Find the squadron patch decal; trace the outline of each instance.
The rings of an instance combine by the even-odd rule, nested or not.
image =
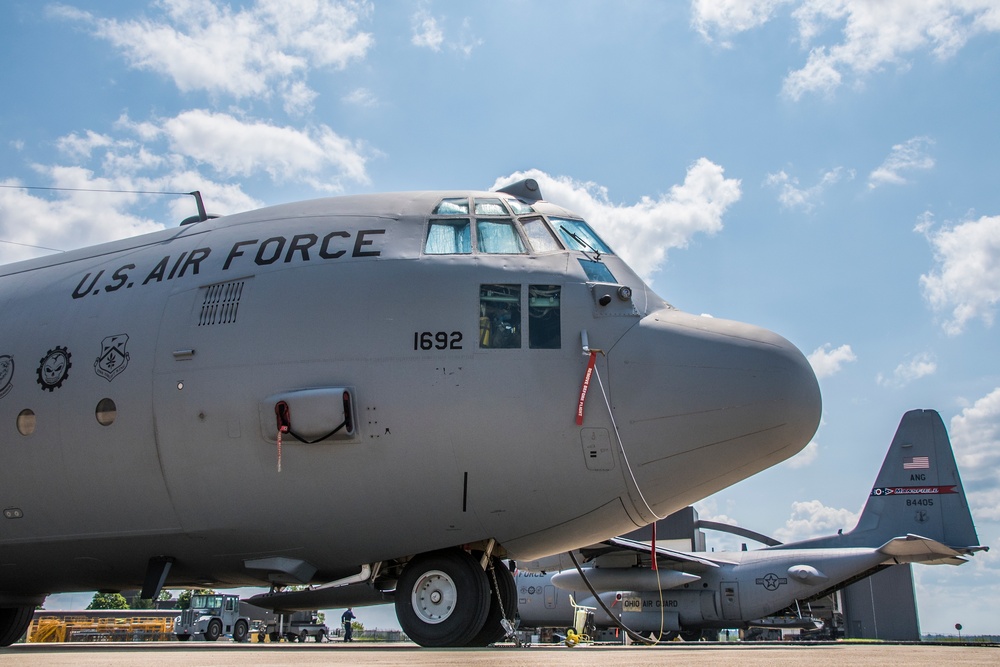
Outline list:
[[[11,355],[2,355],[0,358],[0,399],[6,396],[12,388],[12,381],[14,370],[14,363]]]
[[[126,350],[128,339],[128,334],[117,334],[103,338],[101,353],[94,363],[95,373],[111,382],[119,374],[125,370],[130,359],[130,355]]]
[[[60,387],[67,378],[69,370],[72,366],[71,355],[66,347],[57,346],[56,348],[49,350],[45,356],[40,360],[40,365],[37,371],[37,381],[43,390],[51,392]]]

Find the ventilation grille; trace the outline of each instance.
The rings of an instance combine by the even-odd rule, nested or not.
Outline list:
[[[198,320],[198,326],[205,326],[236,323],[240,300],[243,293],[245,282],[241,280],[212,285],[205,288],[205,293]]]

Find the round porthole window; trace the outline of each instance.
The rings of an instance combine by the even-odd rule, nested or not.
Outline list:
[[[16,422],[17,428],[20,434],[24,436],[30,435],[34,432],[36,425],[36,417],[34,412],[29,409],[24,409],[18,414]]]
[[[116,420],[117,410],[116,405],[112,399],[108,398],[104,398],[99,401],[96,410],[96,418],[99,424],[106,426],[110,425]]]

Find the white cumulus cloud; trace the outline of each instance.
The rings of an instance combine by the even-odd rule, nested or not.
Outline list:
[[[805,65],[788,73],[783,85],[783,94],[796,101],[806,94],[833,92],[849,78],[858,81],[889,66],[908,67],[908,59],[923,52],[929,52],[939,59],[946,59],[954,55],[973,37],[983,33],[1000,32],[1000,7],[995,0],[692,0],[692,24],[708,40],[721,40],[726,46],[733,35],[759,27],[787,9],[797,26],[799,43],[808,53]]]
[[[765,181],[765,185],[779,189],[778,200],[784,208],[797,209],[807,213],[813,210],[817,204],[821,201],[823,193],[830,187],[844,178],[853,179],[854,175],[853,170],[845,170],[841,167],[837,167],[820,175],[819,181],[815,185],[805,188],[799,187],[799,180],[782,170],[775,173],[769,173]]]
[[[98,17],[67,5],[52,5],[49,10],[52,15],[84,23],[99,37],[106,40],[120,50],[133,68],[159,73],[170,78],[181,91],[206,91],[214,95],[227,94],[239,99],[254,96],[269,97],[275,90],[284,93],[287,106],[298,108],[312,98],[303,89],[309,69],[316,67],[344,68],[352,61],[364,58],[373,43],[372,35],[358,28],[371,9],[367,2],[344,0],[258,0],[247,7],[237,9],[216,0],[161,0],[151,6],[157,12],[155,16],[123,21]]]
[[[914,137],[903,143],[894,145],[889,154],[880,166],[873,170],[869,176],[869,188],[873,189],[881,185],[889,184],[894,185],[902,185],[908,183],[902,173],[917,170],[928,170],[934,166],[934,160],[926,152],[926,148],[933,143],[928,137]]]
[[[341,177],[360,183],[368,183],[365,167],[366,159],[357,145],[324,125],[305,130],[258,121],[246,121],[227,114],[195,109],[183,112],[162,122],[160,128],[169,140],[171,150],[178,154],[209,165],[225,176],[245,176],[260,172],[266,173],[276,180],[298,179],[310,181],[330,170],[338,172]]]
[[[420,8],[413,16],[411,20],[412,24],[412,34],[411,43],[419,47],[428,48],[434,51],[440,51],[444,40],[444,35],[442,30],[438,24],[437,19],[425,8]]]
[[[971,507],[976,518],[991,521],[1000,521],[1000,386],[951,419],[949,432]]]
[[[792,542],[836,533],[839,529],[848,530],[856,525],[859,514],[846,509],[828,507],[818,500],[792,502],[792,510],[789,518],[782,527],[776,530],[774,537],[782,542]]]
[[[725,46],[729,46],[728,42],[724,41],[727,36],[759,27],[771,19],[779,6],[789,4],[793,0],[692,0],[692,24],[707,40],[722,39]]]
[[[935,311],[944,314],[943,328],[950,335],[960,334],[971,320],[978,318],[987,326],[992,326],[997,304],[1000,300],[1000,216],[985,217],[947,227],[934,231],[926,221],[918,225],[917,231],[925,233],[934,253],[935,264],[930,272],[919,277],[924,296]]]
[[[795,469],[799,469],[807,467],[813,463],[818,459],[820,452],[819,444],[815,440],[812,441],[796,455],[786,461],[786,465],[790,468]]]
[[[896,388],[901,388],[916,380],[934,374],[937,369],[937,364],[934,358],[930,353],[925,352],[913,356],[907,360],[899,364],[889,376],[879,373],[876,378],[876,382],[881,386]]]
[[[483,44],[483,40],[475,35],[472,27],[471,20],[467,17],[462,20],[460,29],[456,33],[450,30],[447,38],[443,24],[446,19],[433,16],[426,6],[420,6],[411,18],[411,43],[415,46],[439,52],[445,47],[468,58],[474,49]]]
[[[46,192],[14,188],[0,188],[0,237],[10,242],[0,244],[0,263],[24,259],[48,252],[31,246],[64,250],[162,229],[163,211],[142,212],[165,204],[171,225],[197,212],[191,197],[162,198],[148,192],[186,193],[199,188],[209,213],[228,214],[259,207],[263,204],[243,191],[241,185],[225,182],[232,178],[267,176],[274,182],[303,182],[320,191],[337,192],[348,182],[368,184],[366,151],[361,144],[340,136],[324,124],[301,129],[197,109],[171,117],[134,122],[124,115],[115,122],[113,135],[88,130],[69,134],[57,140],[64,164],[35,165],[35,170],[48,187],[139,192]],[[18,181],[8,180],[3,185],[19,185]]]
[[[651,276],[664,265],[668,249],[685,248],[696,234],[714,234],[723,228],[722,218],[728,208],[741,198],[741,185],[738,179],[726,178],[722,167],[705,158],[701,158],[689,167],[683,183],[669,188],[668,192],[656,198],[645,196],[633,205],[621,205],[611,202],[606,188],[591,182],[579,182],[567,177],[553,176],[537,170],[516,173],[497,179],[492,188],[497,188],[525,178],[536,179],[546,199],[582,215],[626,261],[648,282],[652,282]]]
[[[818,378],[828,377],[839,372],[845,363],[856,361],[857,357],[852,350],[850,345],[846,344],[834,349],[831,344],[827,343],[809,354],[807,358]]]

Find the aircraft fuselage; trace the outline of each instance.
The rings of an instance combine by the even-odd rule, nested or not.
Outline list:
[[[138,587],[153,556],[173,559],[166,585],[260,585],[277,579],[247,562],[279,557],[308,564],[304,583],[330,581],[357,572],[360,566],[495,539],[500,555],[532,559],[628,531],[793,455],[809,441],[819,419],[816,379],[798,350],[775,334],[751,326],[684,314],[658,298],[616,254],[590,255],[563,245],[549,251],[428,253],[428,224],[440,199],[497,195],[460,192],[348,197],[276,206],[1,268],[0,301],[4,308],[0,412],[6,461],[0,472],[0,595]],[[506,215],[525,240],[522,220],[545,219],[556,238],[555,217],[573,214],[537,201],[532,215]],[[290,405],[290,431],[308,430],[310,445],[284,434],[279,451],[277,403]],[[589,356],[582,352],[584,336],[595,354],[596,376],[576,423]],[[596,264],[603,281],[587,275]]]

